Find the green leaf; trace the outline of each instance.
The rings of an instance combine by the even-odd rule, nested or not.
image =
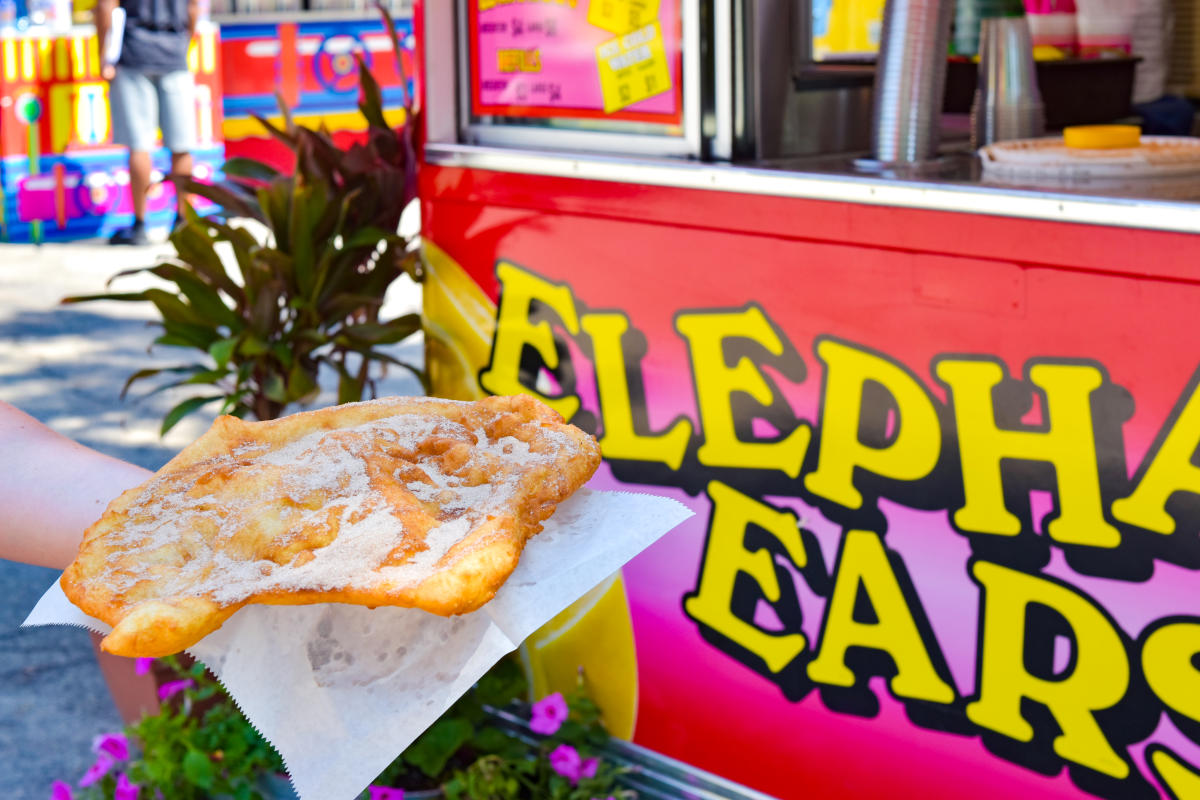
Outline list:
[[[295,362],[295,354],[292,349],[286,344],[282,342],[277,342],[271,346],[271,354],[286,368],[290,370]]]
[[[319,387],[311,373],[297,360],[293,365],[289,373],[287,384],[287,393],[289,400],[303,403],[311,402],[319,391]]]
[[[202,183],[194,179],[190,179],[184,183],[185,192],[205,198],[216,204],[232,216],[253,218],[261,222],[266,222],[266,218],[260,205],[254,197],[248,194],[233,184],[214,184]]]
[[[280,325],[280,312],[279,303],[281,287],[274,283],[261,286],[250,313],[251,328],[258,337],[265,339],[270,338]]]
[[[309,213],[313,195],[312,191],[295,184],[291,200],[289,223],[290,250],[292,257],[292,267],[295,283],[301,297],[307,298],[311,296],[314,285],[313,262],[313,247],[317,244],[313,240],[313,221],[316,216]]]
[[[147,298],[154,304],[165,321],[182,323],[205,327],[211,323],[194,309],[182,301],[179,296],[160,289],[149,289],[144,292]]]
[[[157,369],[145,369],[139,370],[130,375],[125,382],[119,395],[119,399],[124,399],[132,385],[137,381],[145,379],[160,374],[164,370],[155,368]]]
[[[343,293],[332,297],[320,306],[319,310],[323,318],[331,322],[346,319],[356,312],[365,309],[374,315],[384,302],[384,298],[365,294]]]
[[[184,385],[215,384],[227,377],[228,373],[226,369],[219,369],[215,370],[206,370],[198,372],[194,375],[184,381]]]
[[[276,403],[285,404],[289,402],[289,397],[283,377],[276,373],[268,375],[263,391],[263,395]]]
[[[266,223],[272,230],[275,240],[276,247],[287,246],[291,241],[289,230],[291,189],[292,179],[281,179],[268,186],[259,189],[256,194],[263,209]]]
[[[442,789],[446,796],[447,800],[464,800],[466,790],[464,781],[460,776],[456,776],[443,785]]]
[[[439,776],[448,762],[461,747],[469,742],[474,732],[473,726],[465,720],[451,717],[443,717],[436,722],[419,737],[404,753],[405,760],[422,771],[428,777],[435,778]]]
[[[145,292],[137,292],[135,293],[112,293],[81,295],[77,295],[65,297],[60,300],[61,304],[71,304],[84,302],[101,301],[106,300],[128,302],[145,301],[149,300]]]
[[[222,338],[213,325],[196,324],[171,321],[164,321],[162,324],[166,335],[185,342],[186,346],[196,348],[206,352],[211,344]]]
[[[154,274],[175,283],[186,298],[191,307],[204,319],[228,327],[235,332],[242,327],[241,320],[226,304],[215,289],[189,268],[173,264],[163,264],[153,269]],[[201,234],[195,235],[205,241],[207,249],[216,265],[220,269],[220,262],[207,239]],[[201,245],[197,250],[204,250]]]
[[[393,18],[386,6],[382,3],[377,3],[377,7],[381,14],[392,45],[395,62],[396,70],[400,78],[400,86],[402,90],[402,102],[406,109],[411,112],[411,105],[408,93],[408,77],[404,68],[402,56],[403,50]]]
[[[219,368],[224,369],[228,364],[239,342],[238,337],[229,337],[213,343],[209,346],[208,351],[210,355],[214,360]]]
[[[421,329],[421,319],[419,314],[408,314],[385,323],[364,323],[345,326],[340,333],[354,342],[367,344],[372,346],[399,343]]]
[[[519,759],[527,752],[527,746],[519,740],[497,728],[487,727],[477,732],[471,740],[470,745],[474,751],[495,754],[507,759]]]
[[[398,242],[403,240],[397,235],[372,226],[361,229],[343,241],[342,248],[348,250],[366,246],[377,247],[381,241]]]
[[[236,351],[242,356],[253,358],[270,352],[270,345],[265,341],[252,334],[243,338]]]
[[[258,181],[269,182],[281,176],[280,172],[270,165],[258,160],[244,157],[235,157],[226,160],[222,168],[222,173],[235,178],[243,178]]]
[[[386,129],[388,125],[383,115],[382,104],[382,95],[378,84],[362,56],[356,53],[355,56],[358,62],[359,70],[360,95],[359,108],[371,126]]]
[[[519,697],[523,697],[527,690],[527,683],[523,669],[514,659],[506,658],[498,662],[480,678],[475,689],[479,701],[500,709]]]
[[[211,788],[214,782],[215,772],[211,761],[208,756],[195,749],[189,749],[182,762],[183,771],[189,782],[203,789]]]
[[[222,400],[223,396],[194,397],[180,403],[170,410],[164,418],[160,435],[164,435],[184,417],[194,412],[203,406],[213,401]]]
[[[362,400],[364,387],[362,382],[352,376],[343,369],[339,375],[338,394],[338,403],[341,404],[355,402]]]
[[[264,117],[255,113],[249,115],[256,121],[273,137],[277,139],[290,150],[295,151],[296,147],[295,138],[288,132],[293,129],[293,125],[290,110],[281,93],[277,91],[276,96],[278,105],[285,122],[286,130],[279,128]]]

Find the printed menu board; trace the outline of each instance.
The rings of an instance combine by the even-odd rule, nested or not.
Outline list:
[[[681,0],[469,0],[472,111],[476,115],[577,119],[605,119],[678,125],[682,119]]]

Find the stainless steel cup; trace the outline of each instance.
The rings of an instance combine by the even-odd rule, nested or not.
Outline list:
[[[874,158],[882,164],[916,164],[934,160],[938,154],[941,115],[945,86],[948,45],[955,0],[888,0],[885,7],[875,84],[872,147]]]
[[[1036,137],[1045,133],[1045,111],[1037,82],[1030,29],[1026,17],[998,17],[983,20],[981,25],[979,79],[972,109],[972,145],[979,147],[999,141]]]

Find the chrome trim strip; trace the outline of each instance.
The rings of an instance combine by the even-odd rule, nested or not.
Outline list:
[[[430,164],[522,174],[574,178],[656,186],[696,189],[940,211],[1186,233],[1200,233],[1200,204],[1190,203],[1027,191],[988,186],[894,180],[865,176],[791,172],[716,164],[512,150],[462,145],[431,144],[426,146],[425,159]]]
[[[733,35],[732,2],[716,2],[713,11],[713,41],[712,46],[714,69],[714,110],[716,129],[712,145],[712,156],[718,160],[728,160],[733,158],[734,104]]]
[[[688,149],[688,154],[698,158],[701,152],[702,129],[701,60],[700,0],[685,0],[681,5],[681,34],[683,51],[682,56],[681,75],[684,85],[682,98],[684,135]]]

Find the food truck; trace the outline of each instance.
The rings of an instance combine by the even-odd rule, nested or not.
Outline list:
[[[598,437],[606,457],[592,488],[671,495],[696,514],[529,640],[521,653],[540,693],[585,678],[613,734],[775,797],[1200,798],[1200,353],[1191,327],[1200,303],[1200,161],[1195,139],[1145,136],[1122,150],[1070,152],[1056,130],[1017,150],[1020,170],[988,170],[1015,149],[977,150],[961,115],[943,113],[941,80],[953,13],[945,3],[891,0],[878,36],[889,60],[826,63],[814,57],[811,5],[771,0],[425,0],[414,9],[423,143],[420,187],[429,367],[436,394],[463,398],[528,391]],[[897,19],[931,14],[930,38],[900,36]]]
[[[364,59],[382,88],[385,118],[397,126],[405,120],[405,76],[411,74],[411,7],[403,0],[387,3],[401,46],[398,56],[378,8],[356,0],[280,0],[269,5],[251,0],[216,0],[199,26],[188,60],[196,79],[195,109],[198,133],[195,175],[204,180],[217,178],[226,158],[251,157],[290,170],[290,153],[263,128],[254,115],[282,124],[281,99],[297,124],[330,130],[335,142],[344,147],[367,130],[358,108],[358,55]],[[29,16],[20,17],[20,25],[0,25],[0,241],[52,241],[107,236],[132,220],[126,150],[112,143],[107,84],[100,76],[100,53],[90,17],[92,3],[76,3],[73,17],[32,24]],[[156,174],[148,204],[148,224],[166,228],[175,217],[174,186],[159,180],[169,169],[169,154],[161,150],[154,155]]]

